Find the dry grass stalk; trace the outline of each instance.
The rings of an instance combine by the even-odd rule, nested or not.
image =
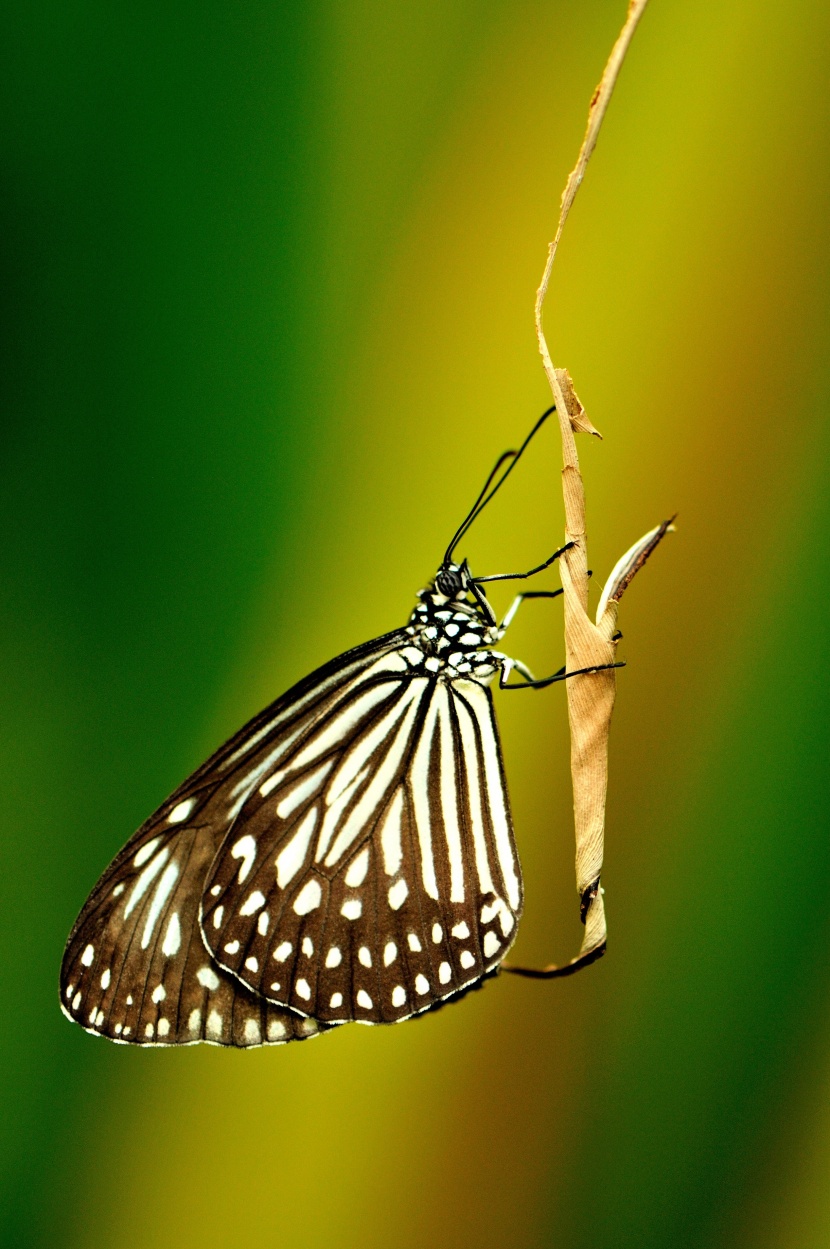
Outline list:
[[[595,144],[625,55],[648,0],[631,0],[626,21],[609,57],[604,73],[591,101],[586,132],[576,164],[567,181],[562,197],[557,232],[549,247],[546,265],[536,298],[535,323],[540,353],[557,409],[563,450],[562,484],[565,510],[566,540],[574,544],[559,561],[564,593],[566,665],[568,671],[596,670],[567,680],[576,845],[576,877],[585,932],[580,954],[566,964],[533,969],[504,965],[505,971],[542,978],[571,974],[599,958],[605,952],[606,924],[601,886],[608,765],[608,737],[616,689],[615,668],[617,605],[629,583],[671,526],[668,520],[645,536],[620,559],[604,588],[595,622],[587,615],[588,575],[584,489],[574,434],[580,431],[600,436],[586,416],[567,371],[553,366],[544,332],[542,316],[552,268],[563,229]]]

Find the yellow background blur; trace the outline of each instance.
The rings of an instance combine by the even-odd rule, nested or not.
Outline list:
[[[483,1247],[803,1249],[830,1244],[830,1013],[826,554],[828,550],[828,9],[816,0],[651,0],[561,249],[547,315],[550,342],[606,440],[581,442],[595,582],[639,534],[677,509],[678,527],[626,598],[608,820],[609,956],[571,981],[545,985],[502,978],[458,1005],[397,1029],[349,1028],[313,1043],[255,1052],[128,1050],[93,1040],[60,1016],[55,988],[63,941],[90,887],[131,831],[216,744],[291,682],[341,650],[402,623],[499,450],[518,441],[550,400],[533,343],[532,304],[565,177],[580,143],[588,101],[625,12],[623,0],[350,0],[303,6],[182,1],[172,6],[10,1],[2,21],[3,454],[0,464],[0,688],[2,692],[2,1232],[9,1246],[146,1249],[165,1246]],[[564,691],[497,699],[528,898],[516,955],[531,962],[570,957],[580,940],[573,875]],[[462,550],[478,573],[528,567],[561,541],[557,440],[550,428]],[[507,637],[507,649],[544,673],[562,662],[559,604],[529,604]]]

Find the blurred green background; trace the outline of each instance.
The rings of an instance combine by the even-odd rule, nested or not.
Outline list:
[[[624,0],[348,0],[310,5],[7,2],[0,17],[3,321],[0,584],[2,1057],[2,1239],[11,1247],[316,1246],[799,1249],[830,1244],[830,1024],[827,613],[821,590],[830,539],[827,403],[830,8],[817,0],[651,0],[563,243],[548,311],[549,338],[606,441],[582,441],[595,581],[646,528],[678,509],[679,527],[623,603],[624,656],[614,728],[605,879],[610,929],[608,958],[571,981],[545,985],[502,978],[457,1006],[397,1029],[351,1028],[310,1044],[243,1053],[207,1049],[133,1051],[94,1040],[60,1016],[56,987],[63,941],[90,887],[128,835],[212,747],[314,664],[402,622],[497,452],[520,438],[549,400],[532,334],[532,304],[562,185],[579,147],[588,100],[624,14]],[[580,940],[573,876],[564,691],[498,700],[528,900],[516,954],[528,961],[570,957]],[[553,429],[462,551],[480,573],[525,566],[547,555],[562,533]],[[562,662],[559,605],[528,605],[507,646],[543,672]]]

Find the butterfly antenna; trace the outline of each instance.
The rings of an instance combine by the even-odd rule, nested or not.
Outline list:
[[[504,483],[522,456],[535,435],[547,419],[555,410],[554,404],[541,415],[520,447],[518,451],[509,450],[502,454],[491,471],[471,509],[451,540],[444,557],[444,564],[450,564],[454,549],[473,523]],[[502,466],[507,460],[511,461],[494,486],[490,487]]]
[[[444,564],[450,563],[455,548],[474,520],[485,496],[494,478],[507,460],[515,459],[518,453],[513,450],[508,450],[501,455],[492,469],[473,506],[455,533],[448,547],[444,557]]]

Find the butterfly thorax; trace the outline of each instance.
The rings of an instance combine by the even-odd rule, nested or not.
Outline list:
[[[424,657],[422,662],[427,671],[442,675],[449,679],[472,676],[483,682],[490,681],[500,667],[500,658],[488,649],[499,639],[499,632],[490,606],[481,590],[476,593],[465,561],[461,566],[451,565],[441,569],[432,583],[418,593],[418,602],[408,622],[407,631]]]

